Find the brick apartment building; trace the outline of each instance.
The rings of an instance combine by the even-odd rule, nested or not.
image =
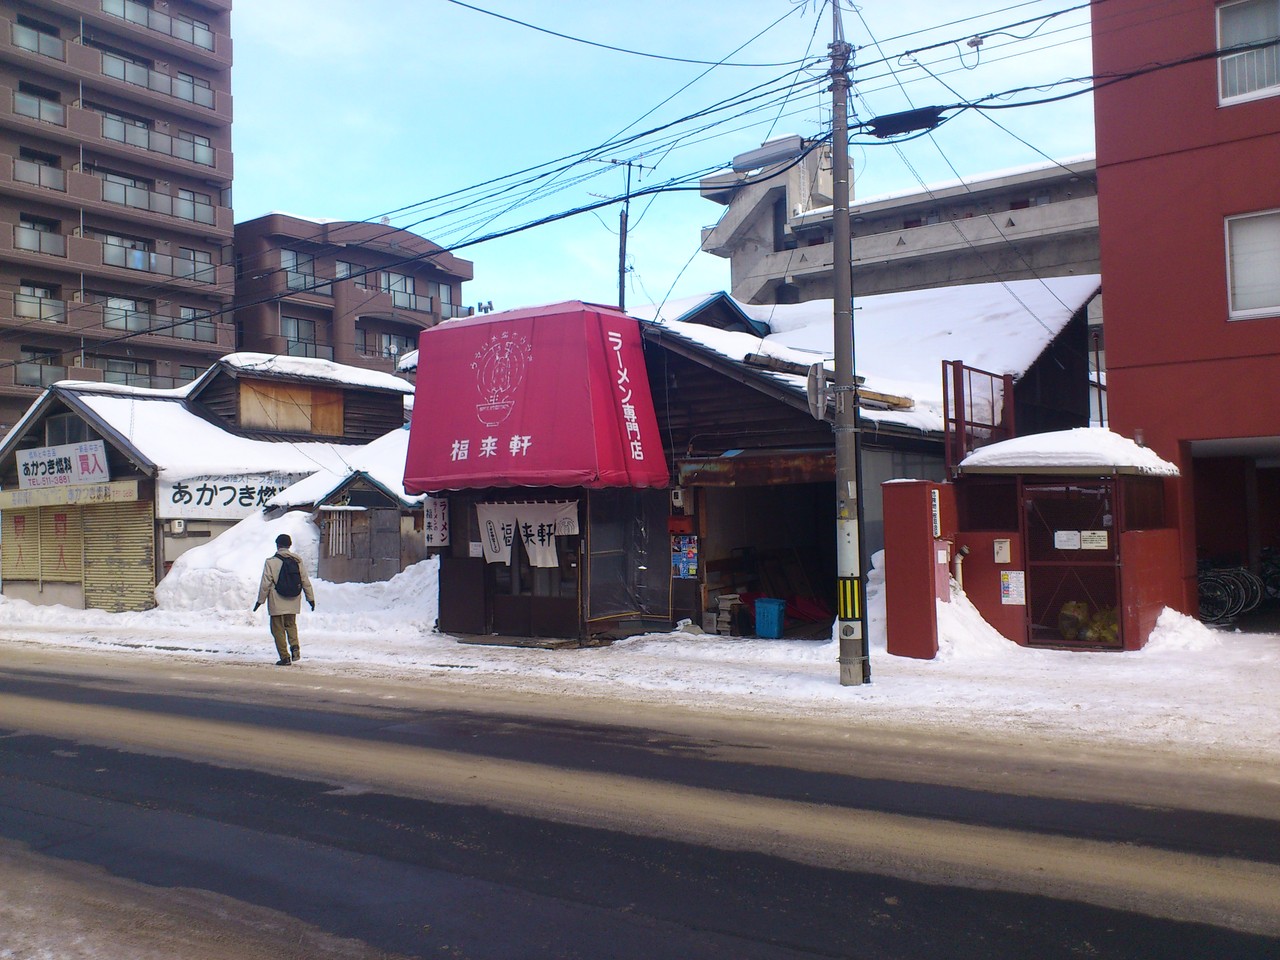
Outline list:
[[[237,314],[241,350],[331,360],[348,365],[394,373],[397,357],[417,349],[419,332],[445,319],[469,315],[472,309],[460,306],[461,284],[473,276],[472,263],[448,253],[414,233],[385,224],[339,221],[323,222],[275,213],[238,224],[235,230]]]
[[[0,0],[0,313],[0,432],[9,428],[47,384],[69,377],[163,388],[188,382],[235,346],[234,326],[223,310],[233,297],[231,181],[231,0],[26,0]]]

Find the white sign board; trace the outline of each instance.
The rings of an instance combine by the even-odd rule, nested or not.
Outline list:
[[[15,457],[20,489],[34,489],[106,482],[110,480],[104,441],[97,440],[78,443],[15,451]]]
[[[1081,549],[1081,535],[1079,530],[1056,530],[1054,533],[1054,548],[1060,550],[1077,550]]]
[[[138,500],[138,480],[124,480],[98,484],[83,484],[63,487],[0,491],[0,510],[25,508],[42,506],[79,505],[106,503],[133,502]]]
[[[1107,550],[1109,546],[1109,538],[1107,530],[1103,529],[1101,530],[1089,530],[1081,531],[1080,535],[1081,539],[1081,549],[1090,550]]]
[[[1000,572],[1001,600],[1002,605],[1026,605],[1025,576],[1025,571],[1012,570]]]
[[[218,476],[209,475],[178,480],[158,480],[156,511],[160,519],[224,519],[239,520],[265,507],[270,499],[306,475],[273,473],[269,474]]]
[[[425,543],[426,547],[441,547],[450,545],[450,537],[448,507],[448,499],[428,496],[424,502],[424,521]]]

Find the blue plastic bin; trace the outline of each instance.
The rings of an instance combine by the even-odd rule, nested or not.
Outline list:
[[[757,598],[755,602],[756,634],[761,638],[781,638],[784,617],[785,601],[779,599],[763,598]]]

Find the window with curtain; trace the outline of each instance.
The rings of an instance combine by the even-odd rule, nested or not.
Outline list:
[[[1280,210],[1228,218],[1226,222],[1227,259],[1230,317],[1236,319],[1280,315]]]

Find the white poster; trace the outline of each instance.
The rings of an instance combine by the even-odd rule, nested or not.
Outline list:
[[[1025,605],[1026,601],[1025,584],[1025,571],[1001,571],[1000,575],[1001,595],[1001,604],[1006,605]]]
[[[1060,550],[1077,550],[1081,549],[1081,535],[1079,530],[1056,530],[1054,533],[1054,548]]]
[[[1107,530],[1103,529],[1101,530],[1089,530],[1081,531],[1081,548],[1088,550],[1107,550],[1109,546],[1109,538]]]

